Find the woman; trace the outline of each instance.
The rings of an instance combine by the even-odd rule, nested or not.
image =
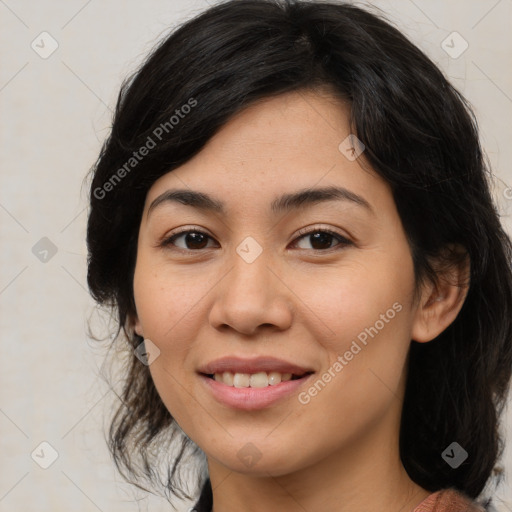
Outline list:
[[[182,25],[161,43],[121,90],[110,134],[93,169],[87,239],[89,251],[88,281],[93,298],[117,312],[118,338],[130,350],[122,401],[112,420],[109,443],[117,468],[136,485],[162,486],[167,496],[196,499],[183,489],[184,464],[189,460],[202,490],[193,510],[402,511],[481,510],[482,492],[491,481],[502,446],[498,426],[512,371],[512,248],[491,200],[486,168],[471,107],[430,60],[387,21],[352,5],[314,2],[235,0],[221,3]],[[163,481],[157,467],[162,461],[168,472]]]

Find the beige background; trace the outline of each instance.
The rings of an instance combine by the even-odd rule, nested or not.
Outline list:
[[[0,0],[0,31],[2,62],[0,70],[1,146],[0,221],[0,325],[1,347],[0,370],[0,511],[104,511],[171,510],[166,501],[148,496],[123,482],[115,472],[103,442],[104,415],[115,401],[114,395],[98,374],[105,353],[99,344],[86,339],[86,322],[94,310],[86,288],[86,189],[81,190],[82,181],[108,131],[110,117],[122,78],[134,69],[154,43],[172,27],[211,5],[214,0],[134,1],[108,0],[28,1]],[[506,225],[511,233],[512,187],[512,0],[401,0],[375,1],[441,68],[474,105],[481,127],[482,139],[497,178],[496,197]],[[42,59],[30,45],[45,30],[60,45],[50,57]],[[470,46],[457,58],[450,57],[440,45],[455,30]],[[511,475],[497,493],[504,501],[497,509],[512,512],[512,479]],[[38,446],[45,440],[59,455],[51,466],[43,470],[30,456],[37,447],[40,460],[49,460],[52,448]],[[509,406],[507,421],[509,443],[504,464],[512,473],[512,413]],[[453,52],[462,48],[463,41],[455,35]],[[51,40],[46,38],[45,49],[50,49]]]

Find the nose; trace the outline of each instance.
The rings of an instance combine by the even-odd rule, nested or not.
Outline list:
[[[241,256],[238,252],[234,251],[229,263],[230,269],[225,276],[212,291],[214,295],[214,301],[210,314],[210,323],[214,328],[225,331],[231,329],[248,336],[255,336],[258,330],[285,330],[290,327],[293,315],[292,293],[281,276],[274,258],[263,250],[259,256],[252,261]]]

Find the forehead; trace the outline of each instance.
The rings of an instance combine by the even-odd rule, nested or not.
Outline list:
[[[233,116],[208,142],[199,153],[183,165],[159,178],[147,194],[146,209],[160,195],[169,189],[191,189],[204,192],[212,197],[221,198],[228,211],[231,204],[239,206],[259,205],[267,210],[276,207],[276,197],[302,190],[316,188],[343,188],[355,196],[376,195],[375,199],[389,192],[387,185],[364,161],[364,152],[358,159],[349,159],[344,151],[350,132],[348,105],[328,94],[309,91],[299,91],[261,100]]]

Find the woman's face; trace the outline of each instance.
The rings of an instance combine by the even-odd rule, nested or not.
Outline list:
[[[157,180],[148,192],[139,234],[134,290],[137,313],[136,330],[161,351],[148,368],[163,402],[185,433],[215,462],[240,473],[283,475],[306,467],[328,457],[351,453],[357,447],[368,449],[397,438],[405,378],[406,358],[416,317],[413,264],[407,240],[388,185],[379,176],[359,166],[365,155],[350,151],[347,139],[350,133],[347,106],[323,94],[301,91],[272,98],[246,109],[226,124],[192,160]],[[234,377],[235,386],[206,377],[201,372],[209,363],[228,357],[255,364],[235,367],[233,361],[221,362],[218,370],[241,370]],[[168,192],[178,190],[206,195],[209,203],[172,199]],[[331,187],[341,189],[327,200],[315,191]],[[290,373],[272,357],[302,369]],[[307,370],[311,375],[287,381],[286,373],[300,374]],[[282,197],[307,192],[300,202]],[[278,366],[268,366],[256,357],[269,359]],[[206,207],[222,204],[222,210]],[[184,229],[187,233],[171,237]]]

